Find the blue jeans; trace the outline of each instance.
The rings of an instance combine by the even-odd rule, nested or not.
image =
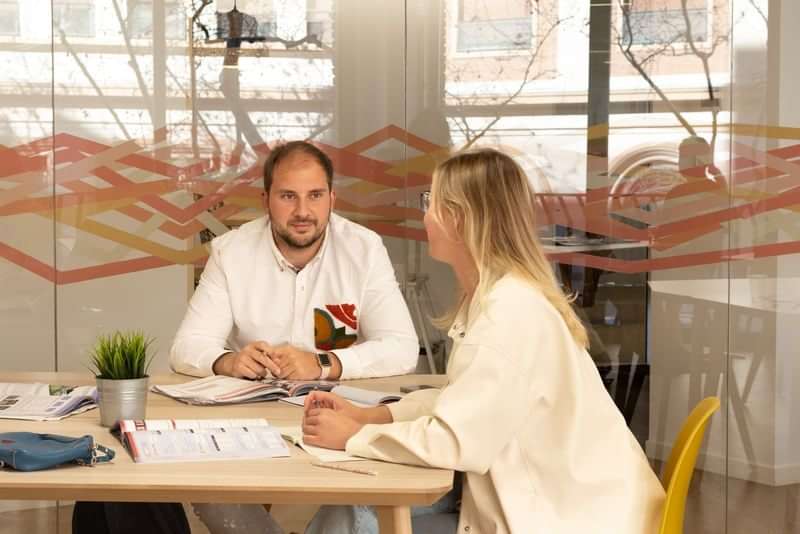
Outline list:
[[[283,534],[283,530],[261,504],[226,504],[204,503],[193,503],[192,507],[195,514],[207,528],[210,534]]]
[[[376,514],[372,506],[357,506],[329,505],[321,507],[307,528],[304,534],[378,534],[378,524]],[[460,484],[454,484],[454,488],[438,501],[429,506],[411,508],[412,524],[413,533],[432,534],[454,534],[457,530],[459,514],[458,508],[461,495]]]

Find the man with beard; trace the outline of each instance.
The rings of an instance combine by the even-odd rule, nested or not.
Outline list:
[[[199,376],[218,374],[253,379],[268,376],[292,379],[349,379],[405,374],[414,370],[418,356],[418,342],[410,315],[400,292],[386,248],[378,234],[332,213],[336,194],[332,191],[333,167],[328,156],[311,143],[295,141],[273,148],[265,164],[263,202],[266,215],[212,240],[210,256],[171,349],[170,362],[174,371]]]
[[[336,193],[332,191],[333,167],[330,158],[311,143],[296,141],[273,148],[264,166],[264,203],[266,215],[212,240],[208,262],[171,348],[170,363],[176,372],[200,376],[219,374],[252,379],[268,376],[292,379],[349,379],[405,374],[414,370],[418,357],[418,341],[387,252],[378,234],[332,213]],[[108,503],[76,503],[72,531],[107,534],[122,524],[134,530],[141,525],[157,525],[147,531],[189,531],[180,503],[127,504],[122,508]],[[261,505],[195,503],[192,508],[211,534],[277,534],[283,531]]]

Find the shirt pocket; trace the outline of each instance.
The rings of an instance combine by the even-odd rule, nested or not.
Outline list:
[[[356,306],[352,304],[326,304],[324,308],[317,307],[313,308],[314,326],[314,342],[317,349],[327,351],[348,348],[356,342],[358,337],[358,324]]]

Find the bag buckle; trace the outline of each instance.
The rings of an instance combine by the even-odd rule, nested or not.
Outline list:
[[[97,463],[98,454],[97,450],[97,446],[93,440],[90,455],[90,459],[88,462],[82,459],[76,459],[76,463],[83,466],[94,467]]]

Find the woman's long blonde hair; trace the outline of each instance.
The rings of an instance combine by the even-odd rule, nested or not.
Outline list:
[[[583,347],[589,346],[587,332],[559,285],[541,247],[537,234],[535,197],[526,175],[511,157],[494,149],[482,148],[459,153],[440,163],[434,172],[431,194],[431,214],[440,221],[445,213],[450,215],[477,267],[479,279],[472,298],[481,300],[498,280],[507,274],[515,274],[537,286],[562,317],[576,342]],[[456,308],[436,322],[442,324],[451,322],[467,296],[462,295]]]

